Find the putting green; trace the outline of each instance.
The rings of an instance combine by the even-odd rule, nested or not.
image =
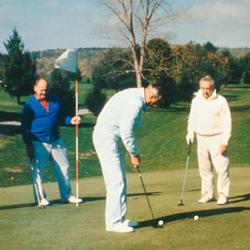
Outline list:
[[[197,201],[200,195],[200,181],[197,169],[192,169],[188,172],[186,188],[184,195],[184,206],[178,206],[184,170],[178,170],[151,172],[142,172],[143,177],[155,216],[165,222],[164,227],[160,229],[151,228],[151,217],[138,175],[134,172],[127,175],[128,185],[128,218],[139,221],[140,227],[132,234],[117,234],[104,231],[104,223],[105,192],[102,177],[85,178],[80,180],[80,196],[86,201],[78,207],[70,204],[60,204],[57,183],[45,183],[44,187],[52,205],[45,209],[39,209],[33,206],[32,187],[28,185],[4,188],[0,188],[0,243],[1,249],[102,249],[122,249],[127,250],[134,249],[203,249],[249,249],[250,241],[249,237],[250,219],[250,196],[249,189],[250,169],[246,167],[233,167],[231,171],[231,191],[229,204],[222,206],[218,206],[215,201],[207,204],[198,204]],[[193,220],[194,215],[200,216],[198,221]],[[73,187],[75,183],[71,182]]]

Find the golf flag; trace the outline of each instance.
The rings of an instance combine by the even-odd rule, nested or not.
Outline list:
[[[55,68],[64,70],[72,73],[76,73],[78,72],[77,61],[77,51],[74,49],[68,49],[65,51],[56,59],[55,64]],[[80,205],[79,204],[79,155],[78,157],[79,152],[78,131],[78,124],[76,124],[75,127],[75,144],[76,152],[75,150],[76,162],[76,195],[77,201],[76,206]],[[75,116],[78,116],[78,79],[76,79],[75,82]]]
[[[56,59],[55,64],[55,68],[61,69],[67,71],[74,73],[77,73],[78,69],[77,64],[77,51],[74,49],[67,49]]]

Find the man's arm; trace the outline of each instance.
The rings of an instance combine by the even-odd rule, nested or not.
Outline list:
[[[194,127],[193,122],[195,113],[194,110],[194,101],[192,101],[190,111],[188,118],[187,131],[186,140],[187,144],[193,143],[194,139]]]
[[[134,131],[134,125],[138,116],[140,112],[139,108],[133,107],[134,108],[129,107],[121,114],[120,127],[120,132],[122,141],[125,147],[129,154],[135,156],[139,155],[139,152]]]
[[[223,136],[222,140],[222,144],[220,146],[220,151],[222,155],[226,153],[228,149],[228,143],[231,136],[232,125],[231,114],[229,106],[225,98],[224,100],[222,112],[222,117],[224,126],[223,127],[223,131],[222,136]]]
[[[25,104],[21,116],[21,131],[23,139],[26,145],[27,154],[31,161],[34,157],[34,151],[32,143],[31,126],[32,121],[34,118],[34,113],[33,111],[28,104]]]

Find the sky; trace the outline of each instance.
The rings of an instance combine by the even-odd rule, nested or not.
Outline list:
[[[23,41],[25,46],[25,50],[32,51],[61,48],[70,48],[126,46],[116,39],[111,39],[116,37],[112,32],[115,18],[101,2],[100,0],[0,0],[0,53],[6,53],[3,43],[7,41],[14,28],[16,28]],[[185,44],[191,41],[197,43],[203,44],[209,41],[219,47],[250,47],[250,0],[168,0],[172,13],[178,13],[178,15],[158,27],[155,36],[164,38],[173,44]],[[109,38],[107,38],[104,27],[109,30]]]

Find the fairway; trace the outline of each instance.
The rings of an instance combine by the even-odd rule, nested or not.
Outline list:
[[[91,116],[85,116],[79,132],[80,142],[79,148],[80,170],[80,197],[84,199],[84,203],[77,207],[73,205],[60,203],[58,189],[52,169],[48,167],[45,172],[44,184],[51,206],[45,209],[39,209],[34,206],[31,181],[31,172],[27,162],[24,145],[18,127],[14,126],[0,125],[0,250],[6,250],[18,249],[22,250],[37,249],[75,249],[140,250],[144,249],[211,250],[232,250],[236,249],[249,250],[250,211],[249,168],[250,156],[249,151],[250,143],[249,136],[250,118],[249,105],[250,91],[246,89],[238,91],[228,89],[223,93],[229,101],[232,112],[233,124],[233,131],[229,149],[230,157],[231,189],[228,205],[218,206],[215,202],[199,205],[197,201],[200,197],[200,180],[197,167],[196,142],[192,150],[184,195],[184,206],[178,206],[183,179],[187,148],[185,141],[186,125],[189,108],[188,104],[181,103],[167,109],[157,109],[146,112],[143,124],[140,129],[136,131],[142,158],[142,174],[153,210],[155,216],[165,222],[164,228],[156,229],[152,227],[151,215],[146,200],[138,175],[130,165],[127,154],[125,154],[128,188],[128,218],[140,222],[139,228],[132,234],[118,234],[106,232],[104,224],[105,192],[99,164],[92,143],[92,132],[96,117]],[[0,90],[1,104],[0,102],[1,121],[18,121],[20,113],[20,106]],[[61,133],[67,147],[71,166],[72,186],[75,194],[75,145],[74,136],[75,132],[73,127],[62,127]],[[192,218],[196,215],[201,218],[196,221]]]
[[[57,185],[55,182],[44,184],[45,189],[52,204],[47,209],[39,209],[33,206],[32,185],[0,188],[0,245],[2,250],[9,249],[106,249],[120,250],[151,249],[203,249],[240,249],[245,250],[249,249],[250,241],[249,236],[250,222],[249,185],[250,173],[247,167],[231,168],[231,192],[228,205],[218,206],[215,201],[207,204],[198,204],[197,201],[200,195],[200,181],[197,169],[191,169],[188,173],[186,191],[184,195],[184,206],[176,206],[179,202],[181,185],[184,171],[179,169],[175,170],[146,172],[142,172],[144,180],[155,216],[165,222],[164,228],[159,229],[153,228],[150,214],[138,175],[134,172],[127,175],[128,185],[128,218],[139,221],[139,227],[133,234],[113,234],[105,231],[104,221],[105,192],[102,177],[96,177],[84,178],[80,180],[80,195],[85,201],[78,208],[73,205],[60,203]],[[194,215],[199,215],[200,219],[196,221],[193,219]],[[75,183],[71,182],[73,187]]]

